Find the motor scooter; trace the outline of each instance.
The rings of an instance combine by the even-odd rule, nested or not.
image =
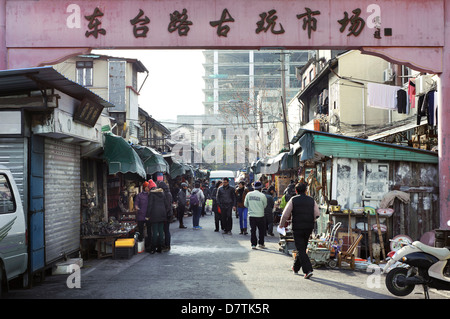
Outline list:
[[[447,248],[437,248],[426,245],[418,241],[416,241],[411,244],[405,245],[392,256],[384,268],[383,272],[387,273],[385,283],[388,290],[395,296],[406,296],[412,292],[416,285],[422,285],[424,290],[425,299],[429,299],[429,288],[433,288],[439,290],[450,290],[450,250]],[[392,268],[395,263],[396,266]]]

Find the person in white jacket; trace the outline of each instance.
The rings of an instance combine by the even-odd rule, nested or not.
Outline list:
[[[203,204],[205,201],[205,197],[203,192],[200,187],[200,183],[196,182],[194,186],[194,188],[191,193],[191,205],[193,216],[193,228],[196,229],[202,229],[202,228],[199,224],[200,217]],[[192,196],[197,196],[198,200],[197,204],[196,202],[193,203]]]
[[[251,230],[251,243],[252,249],[256,249],[256,244],[258,243],[260,248],[265,248],[264,241],[266,230],[265,223],[264,210],[267,205],[267,199],[265,195],[261,191],[262,185],[260,182],[256,182],[254,186],[255,190],[248,193],[245,198],[244,206],[248,208],[248,213]],[[256,233],[257,229],[258,231],[259,238],[257,239]]]

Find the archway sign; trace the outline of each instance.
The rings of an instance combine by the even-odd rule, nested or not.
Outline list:
[[[449,122],[450,74],[450,1],[444,0],[287,0],[128,0],[72,0],[0,0],[0,69],[31,67],[55,63],[77,54],[88,53],[93,49],[191,49],[250,49],[273,48],[298,49],[359,49],[364,53],[380,56],[392,62],[404,64],[417,70],[440,74],[439,126],[440,212],[441,228],[447,229],[450,218],[450,155],[449,151],[450,125],[440,125]]]

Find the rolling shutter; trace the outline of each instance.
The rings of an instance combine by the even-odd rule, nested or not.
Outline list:
[[[80,244],[80,179],[80,162],[80,146],[70,144],[60,141],[47,138],[45,141],[45,164],[44,183],[45,205],[45,252],[47,264],[58,259],[65,254],[69,254],[79,250]]]

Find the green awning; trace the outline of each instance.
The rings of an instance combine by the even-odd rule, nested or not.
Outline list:
[[[176,178],[177,176],[181,176],[185,174],[185,170],[184,165],[180,163],[176,160],[173,158],[172,157],[172,162],[170,165],[169,173],[171,178]]]
[[[190,175],[194,177],[195,175],[194,169],[191,165],[187,164],[181,164],[184,166],[185,172],[186,175]]]
[[[138,154],[134,150],[131,145],[126,142],[122,137],[114,135],[110,133],[103,134],[105,138],[104,147],[104,159],[107,161],[110,174],[123,173],[133,173],[138,175],[145,179],[146,177],[146,173],[142,162]]]
[[[438,154],[435,152],[392,144],[373,141],[352,137],[345,136],[322,132],[300,129],[293,142],[300,140],[302,151],[301,160],[311,159],[317,153],[328,156],[343,158],[368,159],[396,161],[416,162],[427,163],[438,163]]]
[[[152,148],[144,146],[138,145],[132,145],[133,148],[139,156],[142,161],[145,170],[148,175],[150,175],[157,172],[166,173],[170,171],[169,164],[165,160],[161,154]]]

